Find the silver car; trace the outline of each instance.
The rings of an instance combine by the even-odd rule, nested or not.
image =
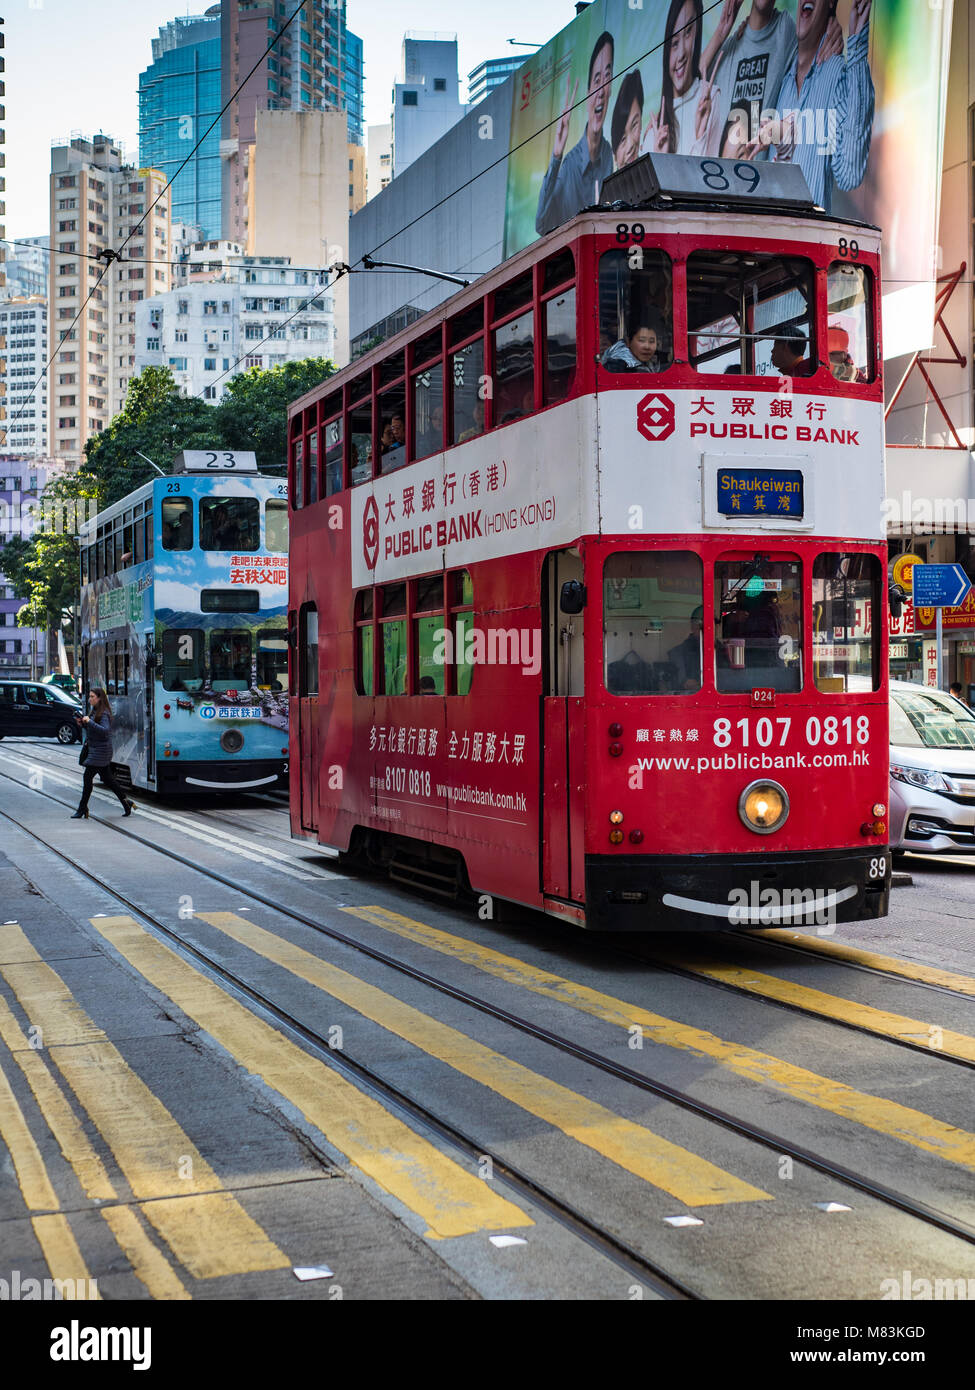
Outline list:
[[[893,680],[890,684],[890,794],[889,839],[892,850],[931,853],[975,851],[975,714],[962,702],[938,690]]]

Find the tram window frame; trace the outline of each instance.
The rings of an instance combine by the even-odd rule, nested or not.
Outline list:
[[[137,565],[143,563],[146,558],[146,520],[144,514],[139,516],[134,525],[134,546],[133,563]]]
[[[405,376],[387,386],[376,395],[379,454],[378,462],[380,475],[385,475],[399,470],[409,462],[409,425],[407,380]],[[383,421],[388,419],[391,430],[394,418],[403,418],[404,436],[402,442],[394,442],[383,450],[382,439],[385,428]]]
[[[256,629],[255,634],[255,645],[253,655],[256,659],[257,673],[257,688],[279,696],[288,694],[288,636],[287,629],[280,627]],[[262,650],[280,653],[282,646],[284,650],[284,664],[283,671],[279,665],[276,671],[269,673],[267,659],[262,660]],[[273,674],[277,683],[277,689],[261,680],[269,674]]]
[[[306,603],[299,608],[298,621],[298,648],[299,652],[298,673],[298,698],[318,698],[320,686],[319,665],[319,631],[317,606],[312,603]]]
[[[489,428],[497,428],[531,416],[537,412],[537,353],[538,321],[537,307],[533,302],[501,320],[492,320],[489,338],[490,347],[489,372],[492,388],[490,400],[491,410]],[[515,410],[513,396],[507,407],[498,407],[502,384],[498,364],[498,335],[524,320],[530,324],[531,338],[530,369],[510,378],[513,382],[530,379],[532,402],[528,410]]]
[[[160,508],[162,548],[167,551],[185,552],[193,550],[195,521],[193,502],[192,498],[180,496],[167,496],[162,499]],[[181,519],[176,523],[182,540],[183,522],[182,518],[188,517],[187,533],[188,545],[167,545],[165,537],[165,525],[174,525],[173,521],[167,522],[167,511],[177,513]]]
[[[444,572],[439,571],[431,575],[416,578],[412,584],[412,602],[410,606],[410,619],[412,638],[412,650],[411,655],[416,676],[416,695],[442,695],[448,694],[447,663],[435,659],[436,636],[445,630],[445,600],[446,588]],[[434,690],[423,690],[424,680],[433,680]],[[428,633],[432,635],[432,650],[428,656],[426,653]]]
[[[488,428],[486,416],[488,400],[481,392],[486,379],[485,375],[484,332],[451,350],[448,357],[448,388],[451,448],[484,434]],[[476,381],[475,394],[469,411],[465,408],[462,419],[458,418],[458,393],[461,388],[454,364],[456,360],[469,354],[473,348],[480,351],[479,369],[475,374]],[[481,409],[481,419],[479,429],[475,410],[479,404]],[[464,425],[463,429],[458,430],[458,425]]]
[[[355,648],[355,688],[357,694],[372,697],[376,692],[376,673],[375,592],[371,587],[356,594],[354,605],[354,625],[356,633]]]
[[[160,648],[160,664],[161,682],[164,690],[191,693],[201,690],[205,676],[205,633],[204,629],[182,628],[173,628],[163,630]],[[192,689],[185,684],[186,676],[176,671],[175,678],[180,684],[173,684],[174,674],[166,665],[173,658],[167,648],[175,645],[176,640],[188,636],[192,638],[194,651],[195,673],[188,678],[194,682]]]
[[[874,383],[877,374],[875,322],[875,297],[873,272],[869,266],[847,260],[834,260],[828,264],[825,271],[826,293],[826,323],[827,327],[826,362],[833,378],[839,385],[860,387]],[[854,276],[860,280],[864,299],[851,301],[852,306],[860,305],[861,327],[865,343],[865,366],[860,369],[849,350],[849,326],[835,320],[835,316],[844,312],[844,306],[833,308],[833,276]],[[835,341],[834,335],[838,332],[847,336],[847,344]],[[856,376],[838,375],[838,371],[852,368]]]
[[[774,254],[762,251],[704,248],[689,252],[685,266],[685,299],[688,366],[701,377],[710,379],[729,374],[770,382],[783,379],[800,380],[813,378],[819,370],[817,322],[817,269],[811,257]],[[730,269],[733,264],[738,268],[739,299],[736,314],[708,318],[701,326],[693,327],[693,309],[698,288],[692,283],[695,270],[711,265],[716,276],[722,265]],[[789,312],[785,317],[758,328],[755,322],[756,308],[784,297],[788,290],[760,297],[753,291],[750,295],[742,270],[761,268],[770,273],[776,265],[793,280],[793,290],[801,277],[805,277],[805,287],[797,290],[804,302],[803,312]],[[800,360],[801,370],[785,372],[775,364],[773,356],[778,342],[801,334],[806,344],[806,352]],[[769,366],[775,370],[757,371],[755,359],[757,345],[770,342]],[[701,364],[708,361],[720,362],[738,347],[737,371],[733,360],[716,373],[701,369]],[[725,346],[712,347],[701,353],[691,351],[701,337],[725,340]],[[703,330],[717,327],[729,320],[738,324],[737,334],[719,332],[710,334]],[[712,286],[710,297],[716,306],[721,290]]]
[[[472,692],[474,674],[474,663],[462,662],[458,660],[459,647],[457,630],[459,618],[466,614],[474,615],[474,599],[473,584],[469,570],[465,568],[449,573],[447,577],[448,625],[452,635],[454,660],[448,669],[448,690],[451,695],[467,696]]]
[[[288,508],[287,501],[282,498],[268,498],[265,503],[265,514],[264,518],[265,530],[265,550],[271,554],[288,554]],[[278,541],[277,531],[282,522],[275,521],[272,527],[271,516],[276,517],[280,516],[283,522],[283,545],[272,543]]]
[[[376,457],[376,432],[375,428],[376,414],[371,386],[371,374],[354,382],[348,387],[349,403],[346,410],[345,442],[348,455],[348,484],[351,488],[370,480],[374,475],[374,461]],[[359,448],[354,440],[368,438],[369,458],[364,462],[357,456],[354,460],[352,451]],[[368,429],[355,429],[355,422],[365,414],[368,418]]]
[[[256,554],[260,552],[260,500],[252,495],[228,495],[217,493],[213,497],[199,497],[199,549],[208,553],[227,554]],[[213,518],[221,507],[227,514],[227,523],[238,527],[238,532],[230,544],[218,544],[219,538],[213,528]],[[246,525],[249,534],[242,534],[241,528]]]
[[[332,398],[323,404],[322,445],[321,458],[323,472],[321,494],[322,498],[333,496],[345,489],[345,426],[341,394],[336,397]],[[337,430],[337,438],[330,438],[330,433]]]
[[[541,303],[541,340],[544,345],[544,355],[542,361],[542,399],[543,407],[559,403],[571,397],[574,388],[578,366],[578,298],[575,284],[571,283],[549,294]],[[572,366],[558,394],[553,388],[553,383],[561,373],[554,373],[552,366],[552,341],[549,334],[549,317],[551,308],[559,301],[571,298],[572,350]]]
[[[806,667],[804,644],[806,623],[804,594],[805,568],[803,556],[784,550],[756,556],[754,552],[730,551],[719,555],[714,562],[712,580],[715,620],[714,626],[713,657],[715,688],[718,694],[748,693],[753,688],[771,688],[782,694],[797,694],[805,689]],[[749,632],[745,603],[737,603],[738,595],[747,596],[749,584],[758,579],[761,585],[751,596],[769,593],[775,595],[784,592],[781,582],[778,590],[767,586],[776,577],[768,571],[783,571],[790,566],[794,577],[792,586],[796,632],[789,647],[783,651],[783,638],[792,636],[783,627],[783,609],[779,606],[777,624],[768,624],[764,632],[758,624]],[[764,666],[749,661],[749,639],[753,651],[764,644],[771,659]],[[722,587],[726,579],[738,586],[734,591],[735,609],[725,613],[725,607],[732,593],[725,593]],[[730,641],[741,641],[743,666],[733,666]],[[738,565],[752,568],[752,575],[733,575],[728,572]],[[744,619],[744,624],[728,626],[727,620],[738,614]],[[784,658],[789,655],[796,656],[796,665],[790,667]],[[795,683],[784,678],[795,672]]]
[[[446,697],[469,694],[473,681],[473,665],[457,661],[458,645],[458,621],[474,611],[473,590],[469,570],[434,573],[359,591],[356,595],[353,608],[353,625],[355,630],[354,687],[357,695],[370,698],[378,694],[390,698],[434,694]],[[420,624],[432,620],[452,636],[454,661],[444,660],[440,690],[428,691],[422,690],[421,659]],[[400,689],[387,689],[387,638],[384,627],[400,623],[403,629],[397,636],[407,659]],[[398,653],[398,670],[403,657]]]
[[[410,693],[409,593],[410,581],[403,580],[376,588],[378,625],[377,644],[379,651],[379,693],[389,696],[402,696]],[[391,629],[398,629],[398,651],[388,651],[387,638]],[[402,670],[401,681],[391,679],[389,668],[391,655],[396,662],[392,675]],[[399,683],[403,688],[394,688]]]
[[[89,581],[90,547],[87,545],[82,545],[80,552],[80,581],[82,586],[86,585]]]
[[[607,693],[618,698],[680,698],[701,693],[708,655],[708,643],[704,630],[705,565],[700,552],[685,547],[669,549],[614,550],[605,556],[602,569],[602,680]],[[690,655],[681,651],[696,635],[698,642],[697,684],[690,673]],[[686,581],[691,571],[698,588],[661,590],[660,579]],[[682,640],[673,642],[665,625],[669,622],[691,627]],[[619,654],[610,659],[614,646],[619,648]],[[648,586],[657,584],[656,597]],[[633,594],[625,592],[633,584]]]
[[[310,506],[314,505],[322,494],[319,475],[319,429],[314,423],[307,433],[307,463],[306,467],[307,485],[307,495],[306,504]],[[311,412],[313,417],[317,409],[313,407]]]
[[[302,509],[305,505],[304,494],[304,437],[301,431],[301,415],[296,420],[298,429],[291,445],[291,461],[290,496],[292,508],[296,510]]]
[[[881,564],[876,555],[860,551],[821,551],[814,557],[811,569],[811,598],[813,618],[812,645],[812,663],[813,685],[818,692],[826,695],[861,693],[852,689],[849,684],[851,677],[855,680],[866,679],[868,674],[859,667],[826,676],[820,674],[820,665],[826,658],[817,656],[816,632],[818,623],[817,604],[868,602],[870,613],[869,629],[865,638],[868,650],[870,689],[875,692],[880,689],[880,667],[881,653],[880,626],[882,622],[881,595]],[[817,599],[817,585],[841,577],[834,572],[846,561],[851,569],[868,571],[848,576],[855,585],[869,584],[869,598],[854,593],[853,599]],[[823,630],[833,635],[829,647],[856,645],[858,639],[849,637],[849,624],[841,606],[837,611],[831,605],[823,622]],[[841,628],[843,635],[836,641],[836,627]],[[827,564],[834,571],[833,575],[824,574]],[[848,664],[845,658],[840,658],[840,664]],[[845,619],[837,623],[838,617]]]
[[[410,395],[413,437],[411,458],[416,461],[431,457],[444,449],[446,414],[444,403],[444,365],[442,357],[427,364],[412,374]],[[429,399],[421,403],[429,407],[430,430],[421,436],[419,431],[420,401],[419,391],[427,374],[432,378],[427,388],[430,393]],[[435,413],[439,408],[441,415],[440,433],[438,441],[433,423]]]
[[[253,668],[252,664],[254,655],[250,628],[240,628],[220,627],[210,629],[208,635],[208,668],[210,680],[215,693],[226,693],[229,689],[249,688]],[[228,642],[232,644],[230,663],[231,675],[218,675],[214,653],[215,647],[221,642]],[[246,668],[242,675],[237,672],[241,664],[240,654],[234,647],[241,641],[246,644]],[[218,690],[218,683],[224,689]]]
[[[675,279],[674,259],[665,248],[644,244],[638,247],[606,246],[599,251],[596,266],[596,303],[597,365],[605,380],[618,382],[632,375],[642,382],[644,376],[666,374],[676,364]],[[634,324],[636,317],[654,320],[644,325],[653,328],[658,340],[657,355],[659,364],[655,371],[630,366],[623,371],[606,366],[605,359],[619,342],[627,343],[629,329],[642,325]],[[633,309],[632,276],[659,276],[661,286],[652,290],[648,279],[642,307]],[[607,314],[603,309],[611,297],[615,301]],[[654,294],[658,300],[662,296],[667,307],[663,308],[653,299]],[[619,270],[626,270],[626,281],[621,285]],[[634,250],[639,252],[637,264],[632,264]],[[604,333],[612,339],[602,347]],[[613,282],[606,281],[607,273],[613,276]]]

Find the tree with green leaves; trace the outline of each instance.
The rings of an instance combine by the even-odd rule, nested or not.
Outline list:
[[[215,411],[225,448],[255,451],[260,472],[284,471],[287,463],[287,413],[290,403],[328,378],[336,370],[335,363],[320,357],[291,361],[267,370],[254,368],[233,378]]]
[[[123,408],[102,433],[91,436],[85,444],[86,467],[97,479],[99,508],[106,508],[157,475],[147,458],[168,474],[174,456],[183,450],[226,448],[215,409],[202,400],[182,396],[169,369],[149,366],[131,380]]]

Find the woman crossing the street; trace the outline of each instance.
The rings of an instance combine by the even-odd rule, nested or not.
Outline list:
[[[88,700],[91,714],[79,717],[76,721],[84,728],[85,742],[79,760],[84,765],[84,783],[80,805],[71,818],[88,818],[88,804],[96,775],[100,777],[103,784],[115,794],[123,807],[125,816],[130,815],[135,803],[126,798],[116,782],[110,768],[113,751],[111,730],[112,722],[111,708],[105,690],[100,687],[94,687],[89,691]]]

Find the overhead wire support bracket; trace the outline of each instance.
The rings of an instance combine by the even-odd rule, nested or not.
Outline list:
[[[466,288],[471,284],[470,280],[451,274],[417,266],[397,263],[377,261],[371,256],[367,254],[362,256],[361,261],[364,270],[379,269],[391,269],[407,271],[443,280]]]

